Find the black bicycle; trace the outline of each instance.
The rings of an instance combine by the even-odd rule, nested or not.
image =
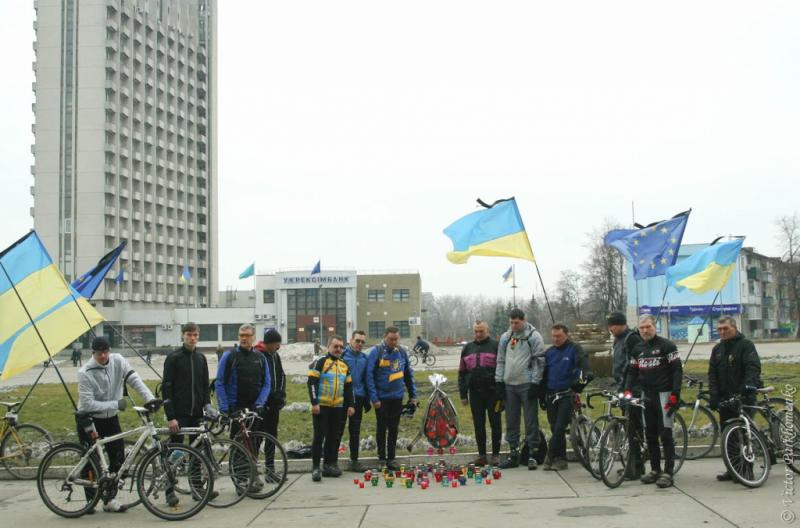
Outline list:
[[[686,429],[690,445],[693,449],[685,454],[688,460],[700,459],[709,455],[714,448],[719,437],[720,427],[714,413],[709,406],[709,391],[704,389],[704,381],[684,375],[688,388],[697,387],[697,398],[692,402],[687,402],[681,399],[679,405],[679,413],[687,424]]]

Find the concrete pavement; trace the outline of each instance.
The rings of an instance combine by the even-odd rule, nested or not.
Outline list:
[[[782,464],[773,466],[769,481],[762,488],[751,490],[737,484],[716,482],[714,475],[721,470],[722,462],[719,458],[687,462],[677,476],[675,488],[662,490],[635,482],[626,482],[614,490],[608,489],[575,463],[565,472],[528,471],[522,468],[505,471],[503,477],[489,486],[472,484],[456,489],[433,486],[427,490],[377,487],[360,489],[353,484],[355,474],[345,473],[340,479],[323,479],[323,483],[312,483],[309,474],[294,474],[278,496],[264,501],[246,500],[227,510],[208,508],[184,523],[198,527],[229,528],[269,526],[318,527],[406,527],[416,525],[436,527],[521,527],[540,526],[573,528],[579,523],[589,526],[649,528],[687,526],[730,527],[767,527],[790,526],[797,523],[784,523],[781,518],[782,511],[800,512],[800,507],[783,506],[784,477]],[[141,526],[164,523],[140,506],[123,514],[99,513],[73,520],[60,518],[45,508],[32,481],[2,481],[0,485],[0,515],[4,526],[78,526],[82,527]]]

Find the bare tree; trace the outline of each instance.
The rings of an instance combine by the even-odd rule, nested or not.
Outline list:
[[[622,227],[612,219],[606,219],[601,227],[587,234],[588,240],[589,256],[582,266],[584,273],[582,281],[585,291],[586,310],[590,319],[594,322],[602,324],[609,313],[613,311],[624,311],[626,303],[624,285],[625,266],[623,257],[615,248],[604,245],[604,237],[607,232]]]
[[[782,251],[781,260],[786,264],[785,272],[788,279],[789,286],[793,300],[793,317],[796,323],[796,337],[800,338],[800,215],[796,212],[790,216],[783,216],[777,219],[776,223],[778,227],[778,236]]]
[[[583,302],[581,290],[581,276],[576,272],[572,270],[563,270],[556,286],[556,308],[555,312],[556,318],[556,322],[560,322],[574,326],[575,323],[582,321],[582,306]]]

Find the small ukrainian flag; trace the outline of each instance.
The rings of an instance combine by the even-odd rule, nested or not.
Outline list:
[[[504,282],[508,282],[509,280],[513,278],[513,266],[510,266],[508,270],[502,275],[504,280]]]

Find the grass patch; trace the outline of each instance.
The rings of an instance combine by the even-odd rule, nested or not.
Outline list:
[[[47,429],[58,440],[77,440],[73,410],[61,384],[40,384],[34,390],[20,414],[20,421],[39,425]],[[283,442],[295,439],[310,445],[312,436],[311,412],[282,412],[280,422],[279,439]],[[762,365],[762,379],[766,385],[774,385],[779,392],[785,384],[800,386],[800,365],[788,364]],[[458,396],[456,370],[440,372],[449,378],[443,389],[450,395],[459,416],[461,435],[475,436],[469,407],[462,405]],[[399,436],[411,439],[418,434],[425,404],[431,389],[426,373],[419,373],[417,377],[418,390],[422,403],[414,418],[401,420]],[[308,401],[306,384],[287,383],[287,403]],[[364,414],[362,425],[362,438],[375,435],[376,427],[375,411]],[[707,361],[689,361],[685,368],[685,372],[706,379]],[[0,401],[17,401],[24,397],[28,387],[0,391]],[[139,426],[138,417],[132,411],[128,410],[120,414],[123,429]],[[612,387],[613,381],[609,378],[601,378],[594,381],[588,390]],[[684,388],[682,398],[688,401],[694,399],[695,391]],[[545,430],[549,429],[544,411],[539,413],[540,423]],[[424,452],[428,444],[422,439],[417,445],[415,452]],[[602,408],[586,411],[593,417],[602,414]],[[77,402],[77,386],[73,383],[68,385]],[[159,413],[156,422],[165,426],[164,413]],[[147,381],[148,386],[153,390],[157,381]]]

